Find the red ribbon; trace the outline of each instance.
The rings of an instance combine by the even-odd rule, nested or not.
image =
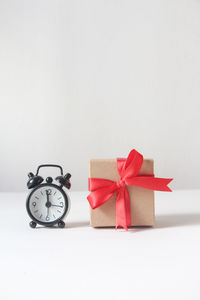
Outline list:
[[[93,210],[106,202],[112,197],[115,192],[117,192],[116,207],[116,227],[122,227],[128,231],[128,226],[131,226],[131,221],[130,200],[128,191],[126,186],[137,186],[153,190],[162,191],[166,191],[171,192],[171,189],[167,186],[173,179],[157,178],[152,175],[138,175],[142,165],[143,161],[143,156],[135,150],[133,149],[129,154],[127,159],[117,159],[117,164],[118,172],[120,176],[120,180],[116,182],[111,180],[106,179],[94,178],[89,178],[89,191],[91,191],[87,198]]]

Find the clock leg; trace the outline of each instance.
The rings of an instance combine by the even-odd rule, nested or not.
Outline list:
[[[65,226],[65,224],[61,219],[58,223],[58,227],[60,228],[64,228]]]
[[[29,224],[31,228],[35,228],[37,224],[37,223],[33,221],[32,220]]]

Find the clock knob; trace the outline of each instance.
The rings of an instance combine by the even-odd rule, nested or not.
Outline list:
[[[53,182],[53,178],[51,177],[47,177],[46,180],[47,183],[51,184]]]

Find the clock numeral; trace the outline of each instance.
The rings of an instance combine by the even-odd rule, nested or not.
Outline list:
[[[51,195],[52,194],[52,190],[50,189],[48,189],[47,192],[48,195]]]
[[[31,204],[35,207],[36,206],[36,202],[34,202]]]
[[[35,197],[36,199],[40,199],[36,196]]]
[[[40,220],[42,217],[42,213],[40,216]]]
[[[35,211],[33,212],[36,213],[39,211],[37,210]]]
[[[58,209],[57,212],[61,213],[60,209],[59,211]]]
[[[53,216],[56,220],[56,217],[53,213]]]
[[[49,221],[50,219],[48,215],[46,218],[46,221]]]
[[[63,202],[60,202],[60,205],[63,209],[64,203]]]

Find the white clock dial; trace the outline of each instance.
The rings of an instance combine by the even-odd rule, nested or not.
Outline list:
[[[61,219],[66,210],[66,202],[65,198],[63,194],[56,186],[50,185],[45,185],[40,187],[33,191],[29,200],[29,208],[31,213],[34,218],[40,222],[49,223],[54,222],[57,220]]]

